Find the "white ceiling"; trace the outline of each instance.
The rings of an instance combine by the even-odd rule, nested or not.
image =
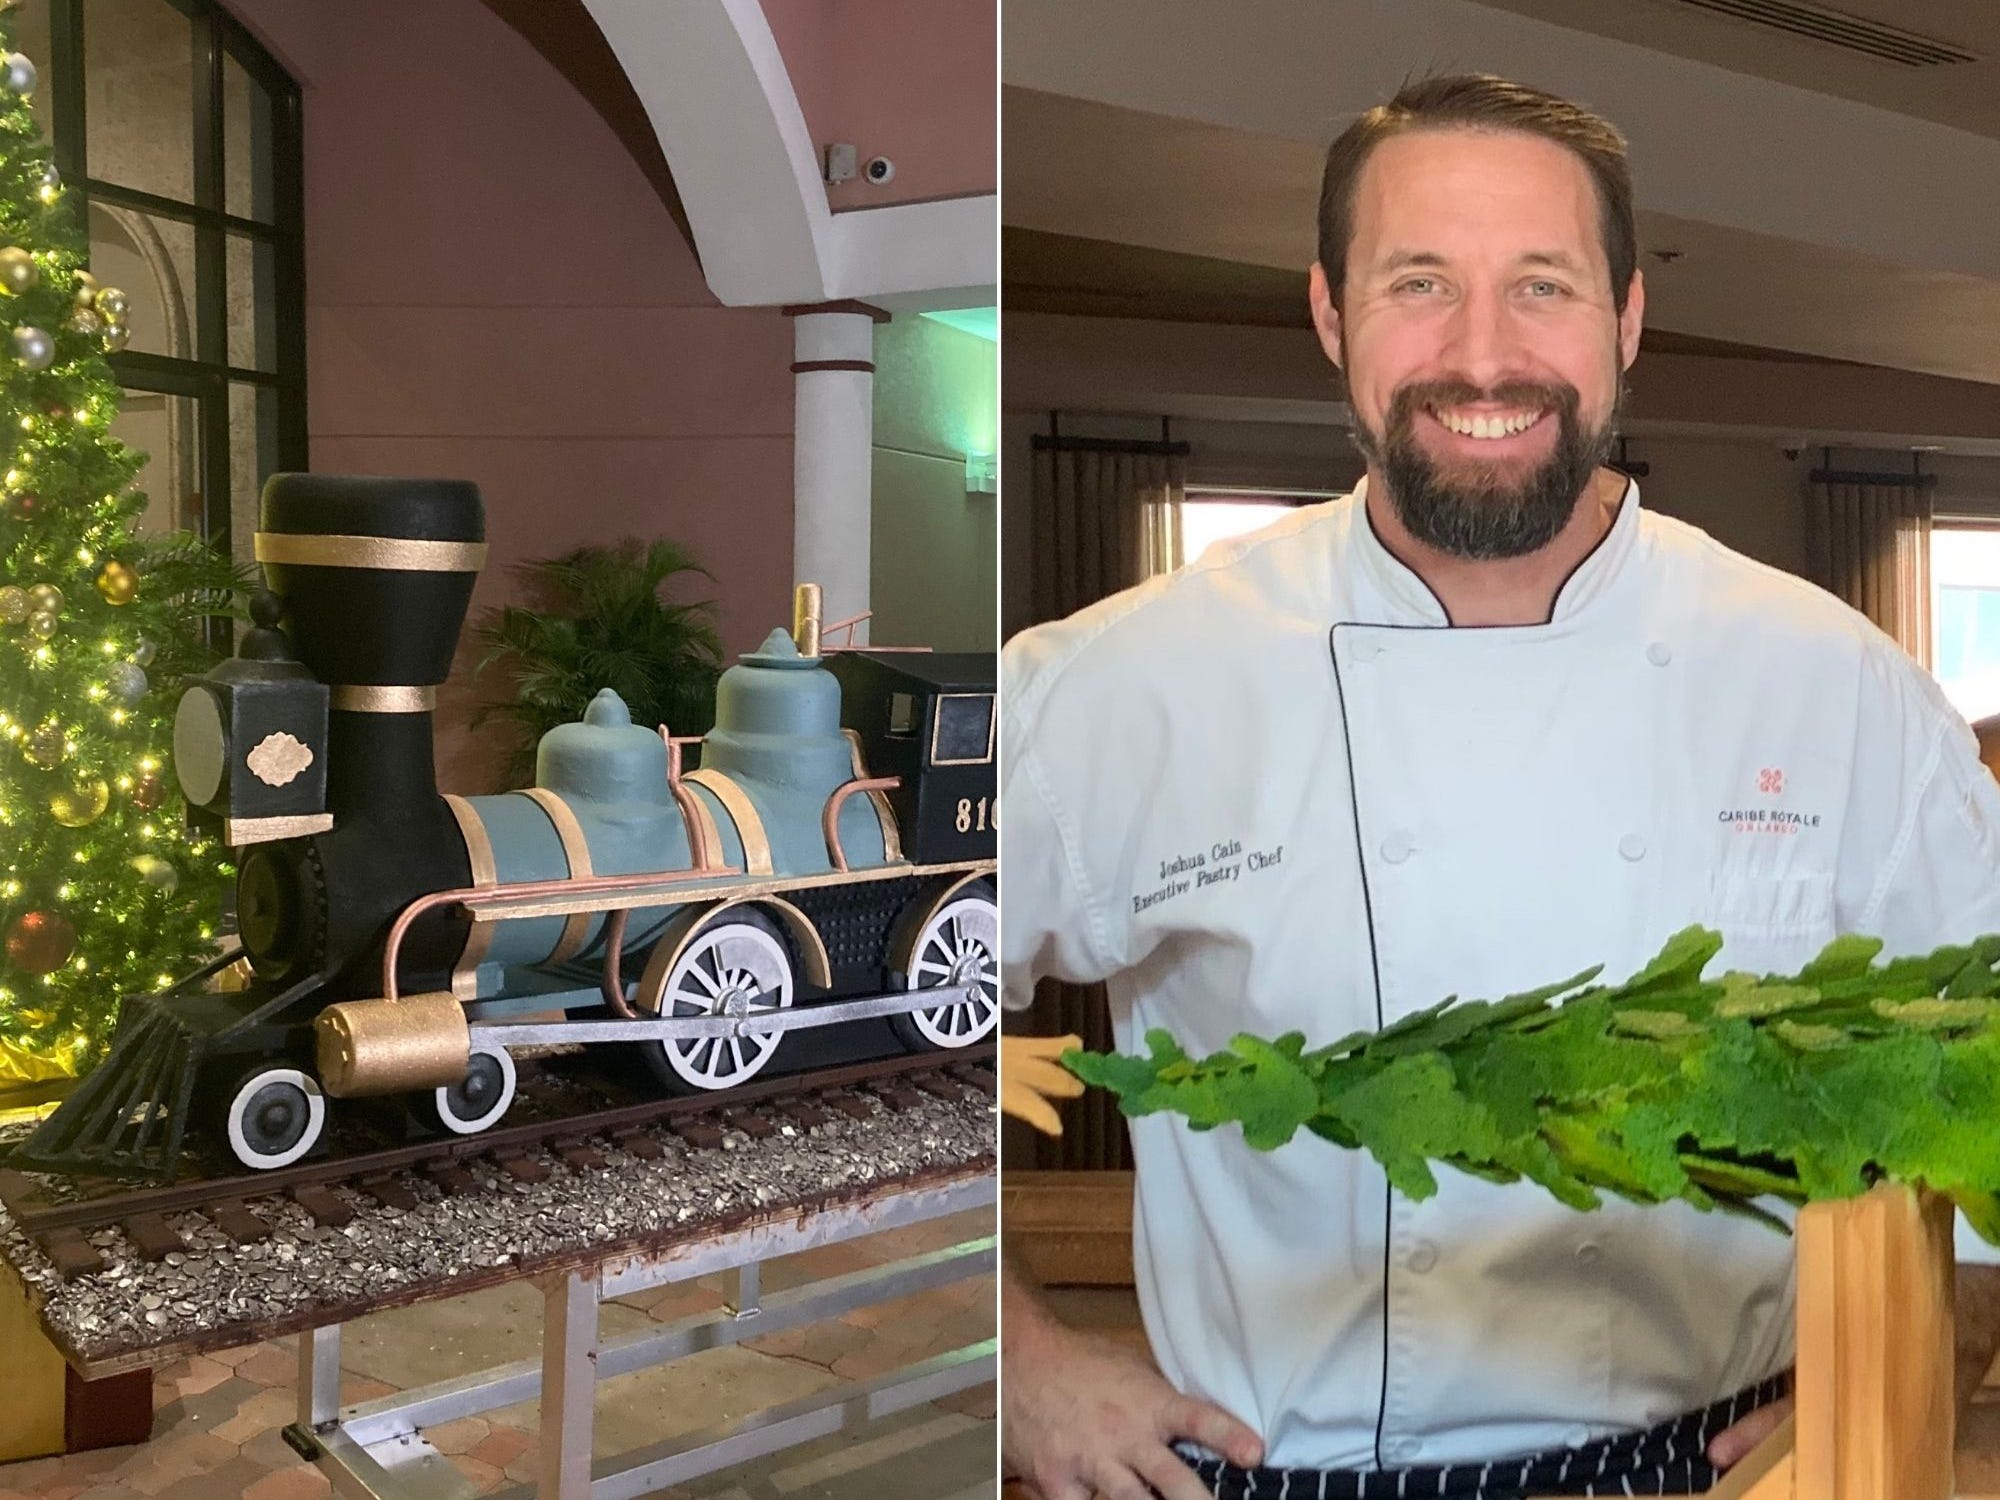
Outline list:
[[[1582,99],[1609,114],[1630,138],[1645,248],[1683,252],[1670,266],[1647,260],[1652,322],[1678,333],[2000,384],[2000,62],[1913,71],[1707,14],[1670,0],[1192,0],[1010,0],[1003,13],[1003,219],[1012,226],[1253,265],[1300,269],[1310,260],[1320,155],[1332,134],[1414,72],[1497,71]],[[1842,0],[1844,5],[2000,60],[2000,3],[1988,0]]]

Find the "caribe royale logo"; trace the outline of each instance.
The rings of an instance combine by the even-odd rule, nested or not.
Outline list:
[[[1772,808],[1723,809],[1718,815],[1718,821],[1741,833],[1795,834],[1803,830],[1818,828],[1822,821],[1820,815]],[[1759,795],[1771,797],[1783,796],[1787,776],[1781,767],[1763,767],[1756,774],[1756,788]]]

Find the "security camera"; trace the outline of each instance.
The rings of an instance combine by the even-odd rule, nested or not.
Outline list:
[[[892,181],[896,173],[895,163],[887,156],[877,156],[868,160],[864,169],[866,180],[873,185],[882,185]]]

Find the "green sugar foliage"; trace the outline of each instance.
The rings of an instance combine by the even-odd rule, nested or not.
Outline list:
[[[1532,1182],[1576,1210],[1597,1208],[1606,1192],[1644,1205],[1678,1199],[1699,1209],[1744,1213],[1784,1230],[1768,1200],[1794,1203],[1851,1197],[1886,1179],[1947,1193],[1986,1240],[2000,1243],[2000,935],[1882,963],[1879,939],[1843,935],[1795,975],[1703,974],[1724,942],[1718,932],[1690,926],[1622,986],[1595,984],[1600,969],[1501,1000],[1446,1000],[1375,1032],[1359,1032],[1312,1051],[1298,1032],[1269,1041],[1243,1035],[1209,1058],[1191,1058],[1167,1031],[1150,1031],[1146,1056],[1068,1052],[1063,1061],[1083,1081],[1113,1091],[1127,1114],[1177,1113],[1197,1130],[1239,1125],[1253,1149],[1277,1149],[1305,1131],[1339,1147],[1369,1151],[1397,1190],[1416,1200],[1435,1194],[1440,1165],[1498,1183]]]

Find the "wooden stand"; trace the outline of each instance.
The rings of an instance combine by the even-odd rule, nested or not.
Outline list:
[[[1798,1264],[1796,1402],[1794,1416],[1709,1492],[1710,1500],[1952,1500],[1954,1436],[1954,1261],[1952,1204],[1944,1198],[1886,1184],[1853,1201],[1809,1205],[1798,1215],[1796,1249]]]

